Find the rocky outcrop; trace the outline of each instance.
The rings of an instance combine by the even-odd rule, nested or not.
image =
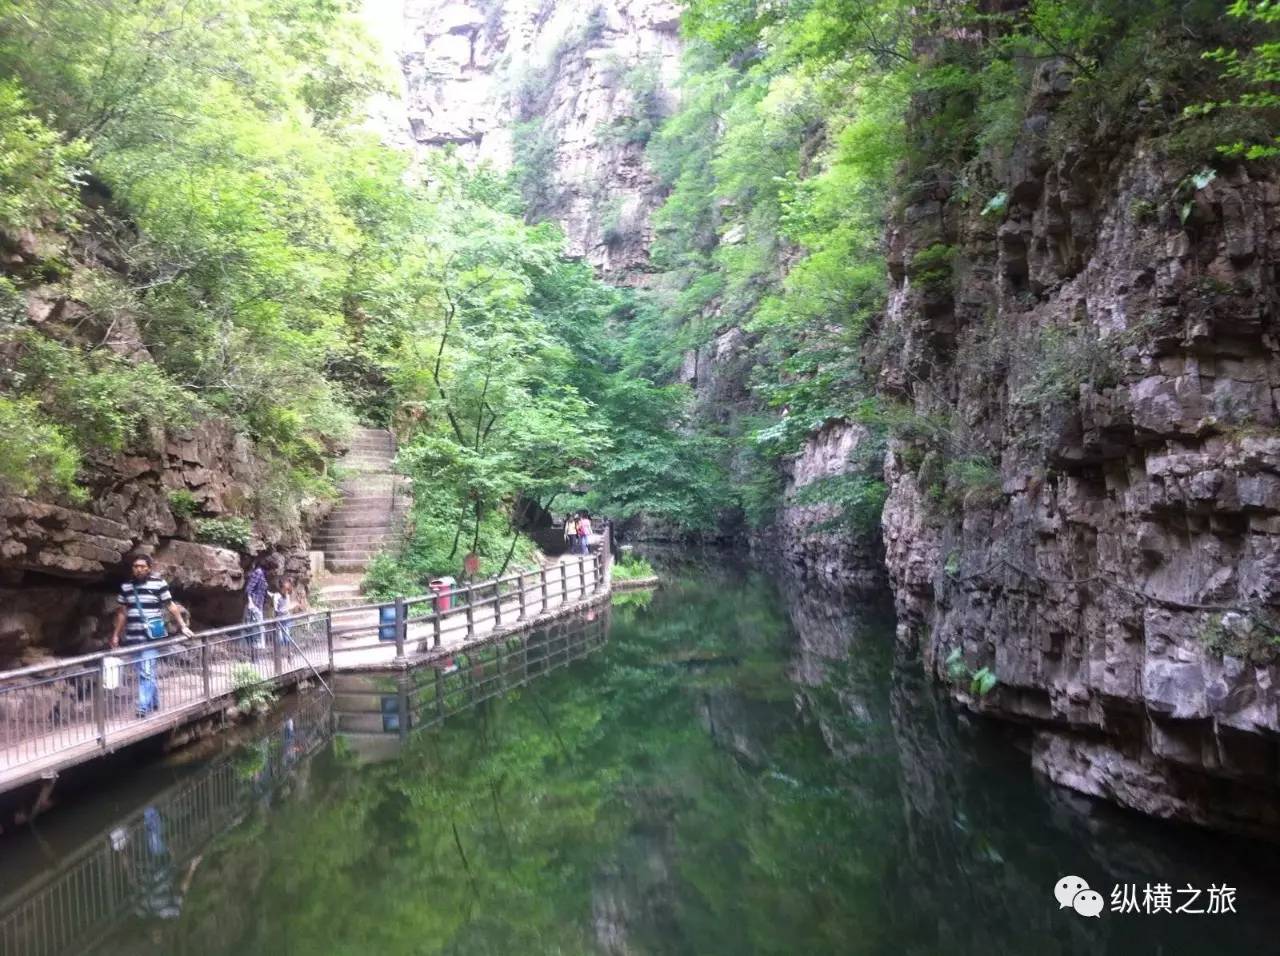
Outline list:
[[[0,497],[0,668],[59,654],[81,653],[97,649],[110,631],[115,588],[127,576],[127,556],[137,549],[152,554],[178,600],[191,610],[199,627],[238,621],[243,605],[245,553],[270,554],[273,569],[307,579],[307,538],[324,507],[304,502],[271,518],[259,517],[241,552],[216,541],[199,540],[208,530],[200,521],[253,513],[271,477],[267,465],[255,454],[251,443],[222,422],[206,421],[164,436],[152,450],[140,445],[123,454],[97,456],[87,471],[89,501],[79,508],[16,497]]]
[[[940,191],[912,196],[891,236],[891,269],[896,286],[883,333],[894,343],[881,387],[936,423],[942,438],[895,441],[885,470],[890,492],[883,520],[888,568],[896,594],[900,640],[920,647],[926,667],[953,684],[954,697],[973,709],[1034,726],[1033,764],[1052,781],[1153,814],[1251,831],[1276,825],[1280,595],[1280,354],[1277,350],[1275,263],[1280,252],[1280,181],[1244,165],[1203,173],[1168,158],[1155,141],[1069,146],[1050,154],[1047,143],[1070,78],[1062,64],[1048,63],[1037,76],[1022,138],[1001,174],[1005,186],[995,198],[966,206]],[[967,675],[988,666],[1000,682],[986,698],[973,695]]]
[[[406,0],[400,58],[406,82],[406,106],[413,139],[423,147],[453,146],[467,159],[507,170],[519,158],[535,214],[559,222],[565,232],[569,254],[586,259],[603,274],[621,281],[641,281],[652,236],[650,215],[662,197],[656,180],[643,161],[644,142],[659,116],[666,111],[679,66],[678,5],[665,0],[571,0],[553,5],[529,0],[492,4],[474,0]]]
[[[871,440],[865,427],[842,420],[828,422],[807,438],[800,452],[784,460],[785,483],[781,513],[771,533],[787,562],[803,575],[868,588],[883,587],[886,583],[881,542],[873,527],[859,527],[855,503],[841,502],[840,483],[859,482],[861,488],[879,480],[867,473],[875,457],[859,453]],[[867,515],[874,515],[875,504],[867,503]]]

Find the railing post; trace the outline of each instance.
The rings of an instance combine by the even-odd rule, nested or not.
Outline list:
[[[405,643],[407,627],[405,604],[403,596],[397,596],[394,603],[395,613],[395,626],[396,660],[403,660],[405,656]]]
[[[560,563],[561,579],[562,605],[568,603],[567,565],[562,562]]]
[[[502,604],[501,585],[500,580],[495,580],[494,585],[494,601],[495,629],[499,628],[502,622],[501,602]]]
[[[211,657],[208,637],[203,637],[201,645],[201,666],[204,696],[206,701],[212,701],[213,697],[212,690]]]
[[[325,615],[325,624],[326,642],[329,661],[329,670],[331,674],[334,669],[334,645],[332,623],[332,610],[326,610]]]
[[[540,595],[541,603],[539,613],[545,613],[548,608],[548,585],[547,568],[543,565],[539,571],[541,595]]]
[[[601,561],[600,576],[605,590],[610,590],[613,560],[612,541],[612,523],[605,525],[605,532],[601,554]]]
[[[274,674],[277,678],[281,676],[283,668],[280,640],[279,624],[274,624],[267,628],[264,624],[264,630],[269,630],[272,647],[272,655]]]
[[[465,639],[470,640],[474,635],[474,585],[470,585],[467,590],[467,602],[465,608],[465,620],[466,624]]]
[[[408,679],[407,672],[403,672],[397,685],[398,730],[400,739],[404,742],[408,737],[410,716],[409,711],[407,683]]]
[[[103,666],[100,662],[98,673],[94,684],[92,706],[100,745],[105,749],[107,741],[105,694],[103,678]]]
[[[442,621],[444,613],[440,606],[441,599],[438,595],[435,601],[436,606],[433,621],[433,647],[437,648],[441,646],[442,632]]]
[[[527,617],[527,608],[525,578],[525,574],[522,570],[518,575],[519,607],[519,620],[524,621]]]
[[[586,594],[586,568],[587,556],[583,556],[579,558],[579,600],[585,598]]]

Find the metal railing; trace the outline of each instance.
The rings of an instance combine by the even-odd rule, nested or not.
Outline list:
[[[478,703],[496,697],[586,656],[606,643],[609,618],[608,609],[592,619],[556,622],[525,635],[505,635],[459,650],[430,667],[393,674],[341,674],[335,704],[336,730],[343,735],[396,735],[405,740],[410,731],[430,727]]]
[[[550,612],[564,609],[610,589],[611,569],[606,550],[600,555],[587,555],[536,570],[515,573],[452,589],[446,594],[430,594],[399,598],[389,602],[360,604],[330,611],[337,650],[345,650],[376,637],[378,643],[394,643],[396,660],[403,660],[412,653],[427,653],[458,641],[468,644],[491,632],[524,624]]]
[[[190,638],[160,640],[0,673],[0,792],[54,773],[58,769],[151,736],[214,707],[214,703],[242,689],[334,667],[335,638],[350,646],[353,639],[374,637],[373,644],[394,643],[396,660],[404,661],[410,651],[429,654],[445,645],[468,644],[562,610],[610,589],[611,564],[607,533],[600,553],[527,572],[518,572],[452,590],[448,597],[432,594],[296,615],[204,631]]]
[[[173,718],[200,709],[237,690],[311,669],[306,660],[327,668],[330,661],[329,616],[324,611],[211,630],[192,637],[125,645],[110,651],[0,674],[0,785],[9,769],[53,763],[70,752],[108,750],[116,745],[150,735],[156,725],[169,726]]]

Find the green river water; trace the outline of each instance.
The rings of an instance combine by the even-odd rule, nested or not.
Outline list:
[[[652,596],[618,596],[613,610],[505,645],[505,657],[460,658],[451,675],[338,681],[336,701],[317,693],[293,702],[238,741],[117,772],[23,832],[0,839],[0,956],[52,953],[169,954],[722,954],[1255,953],[1280,951],[1280,855],[1268,847],[1141,819],[1038,781],[1016,732],[959,714],[922,679],[918,662],[896,659],[892,615],[878,603],[791,583],[780,587],[750,570],[691,565],[672,570],[670,585]],[[1114,885],[1234,888],[1234,914],[1163,915],[1109,911]],[[1054,902],[1053,884],[1065,874],[1083,877],[1109,901],[1101,916],[1090,920]]]

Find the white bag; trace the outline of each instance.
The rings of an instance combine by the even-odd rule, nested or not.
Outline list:
[[[102,681],[104,690],[115,690],[120,686],[122,661],[119,657],[107,656],[102,659]]]

